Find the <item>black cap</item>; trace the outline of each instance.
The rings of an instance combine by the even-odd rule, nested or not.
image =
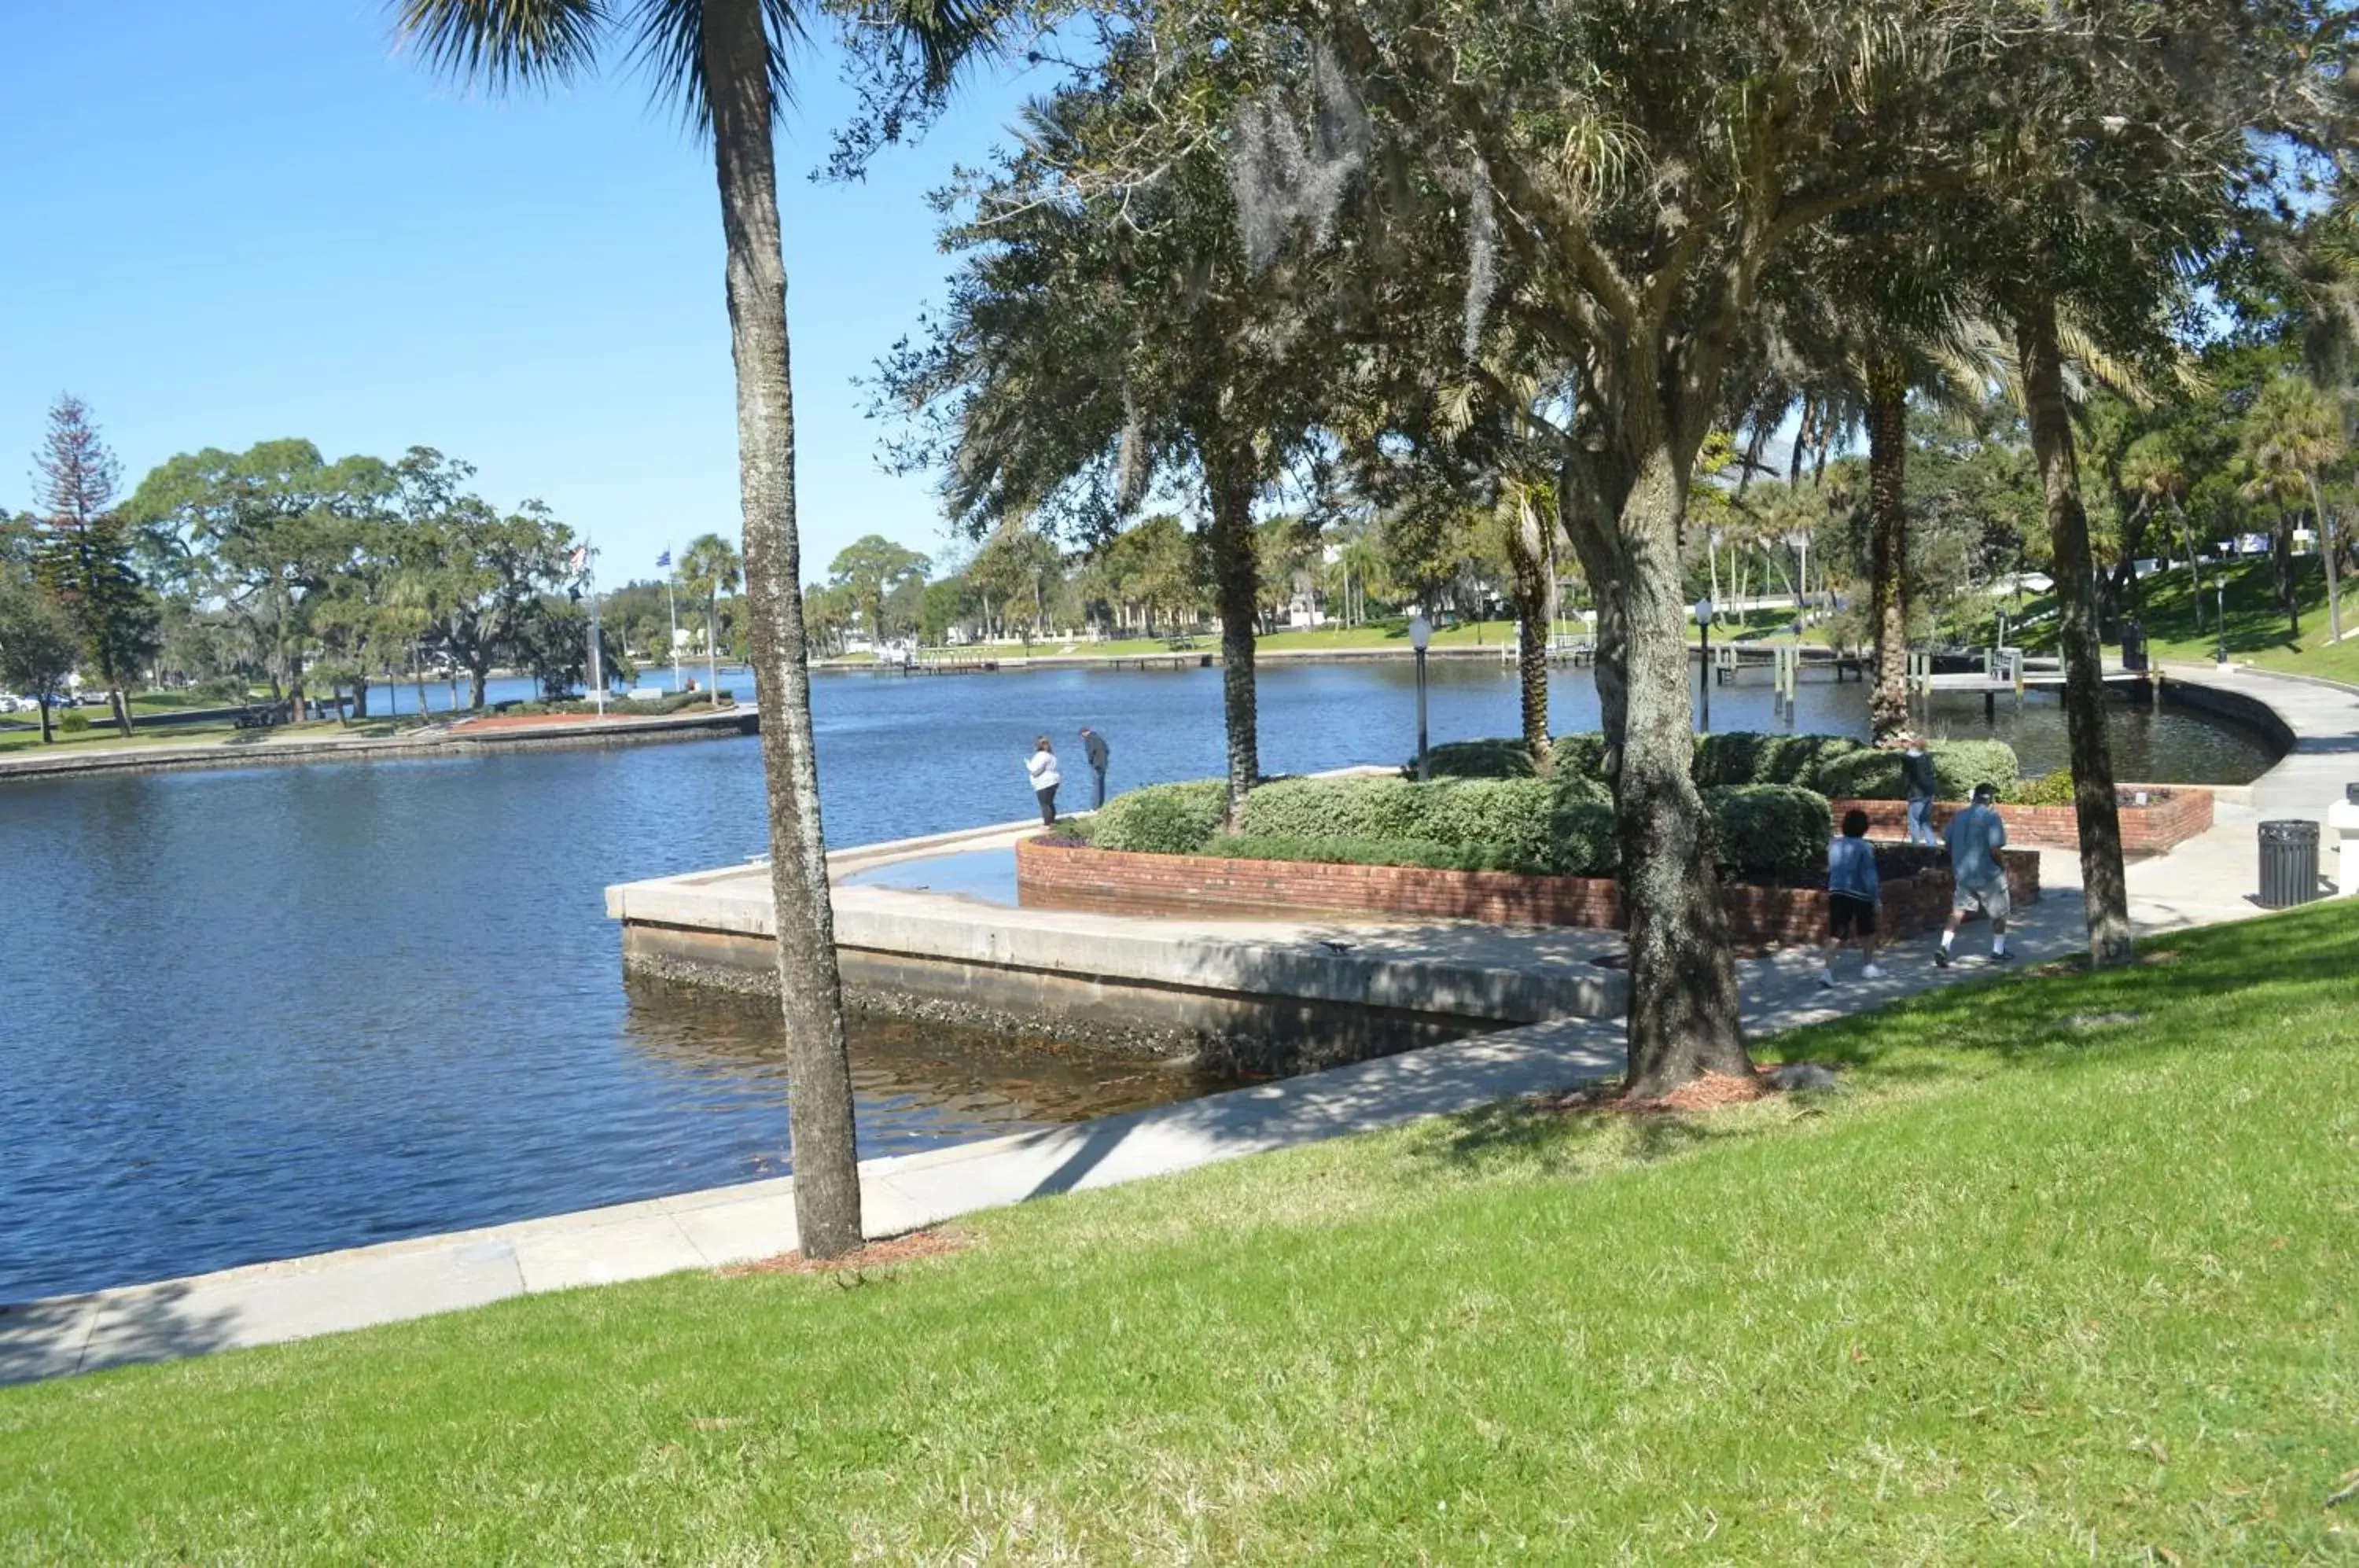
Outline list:
[[[1987,780],[1975,785],[1973,793],[1973,801],[1976,804],[1988,804],[1995,800],[1997,793],[1996,787]]]

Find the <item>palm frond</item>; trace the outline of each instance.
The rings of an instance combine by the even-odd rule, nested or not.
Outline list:
[[[503,93],[522,86],[569,82],[592,66],[599,39],[611,17],[604,0],[396,0],[396,31],[403,40],[415,43],[436,69]]]
[[[635,38],[629,59],[648,77],[651,96],[659,103],[674,103],[686,125],[701,133],[711,128],[711,108],[704,60],[704,0],[636,0],[629,24]],[[795,101],[791,52],[807,40],[798,0],[761,0],[773,120]]]

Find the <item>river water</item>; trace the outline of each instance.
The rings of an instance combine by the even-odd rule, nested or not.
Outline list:
[[[778,1027],[767,1009],[625,982],[601,894],[607,884],[736,862],[764,848],[757,742],[733,741],[0,784],[0,1301],[75,1290],[684,1191],[780,1172],[788,1138]],[[846,845],[1021,818],[1032,808],[1021,759],[1041,732],[1077,760],[1082,723],[1108,735],[1115,787],[1214,774],[1221,766],[1220,673],[1049,670],[947,677],[821,676],[814,693],[830,842]],[[870,1024],[855,1040],[864,1150],[890,1153],[1117,1111],[1204,1091],[1204,1082],[1072,1051]],[[1397,663],[1266,666],[1260,681],[1264,770],[1299,771],[1405,757],[1414,742],[1411,672]],[[2185,715],[2120,710],[2114,736],[2123,778],[2240,782],[2268,766],[2261,742]],[[1500,665],[1436,661],[1430,725],[1436,741],[1511,733],[1516,687]],[[2062,756],[2061,715],[2039,702],[1998,724],[2037,772]],[[1801,726],[1856,732],[1864,722],[1862,687],[1805,685]],[[1771,728],[1767,686],[1713,692],[1716,728]],[[1585,673],[1565,671],[1552,688],[1557,729],[1594,727],[1594,699]],[[1961,736],[1985,734],[1978,700],[1936,713],[1934,729]]]

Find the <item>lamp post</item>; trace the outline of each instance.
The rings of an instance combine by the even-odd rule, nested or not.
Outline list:
[[[1712,681],[1709,635],[1714,614],[1714,604],[1708,595],[1701,600],[1693,607],[1693,613],[1701,633],[1701,733],[1710,734],[1710,692]]]
[[[2224,571],[2219,577],[2216,587],[2217,600],[2215,610],[2215,620],[2218,636],[2218,646],[2214,661],[2223,668],[2230,659],[2225,636],[2224,603],[2226,578]]]
[[[1421,610],[1413,615],[1408,626],[1408,634],[1415,658],[1418,779],[1422,783],[1430,779],[1427,708],[1427,654],[1431,634],[1431,625]]]

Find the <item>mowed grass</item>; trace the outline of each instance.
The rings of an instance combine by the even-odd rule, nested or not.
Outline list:
[[[2170,939],[2133,972],[2013,975],[1784,1039],[1788,1052],[1850,1063],[1851,1093],[1690,1119],[1574,1123],[1506,1107],[978,1217],[969,1250],[860,1279],[685,1277],[549,1297],[323,1341],[0,1392],[0,1557],[34,1562],[1253,1562],[2235,1563],[2359,1560],[2359,1519],[2325,1506],[2359,1450],[2359,909],[2344,904]]]
[[[2341,587],[2345,638],[2331,641],[2323,565],[2315,556],[2299,560],[2295,595],[2301,607],[2301,633],[2294,637],[2286,610],[2277,598],[2276,566],[2266,561],[2242,562],[2229,570],[2226,598],[2227,648],[2232,659],[2267,670],[2359,685],[2359,577],[2346,576]],[[2188,570],[2181,565],[2142,580],[2137,602],[2126,611],[2141,619],[2156,659],[2212,662],[2220,648],[2218,576],[2213,567],[2203,568],[2203,591],[2198,595]],[[2025,601],[2019,612],[2039,617],[2027,639],[2034,648],[2053,651],[2056,635],[2053,598],[2044,596]],[[2108,657],[2118,657],[2118,648],[2109,644]]]

